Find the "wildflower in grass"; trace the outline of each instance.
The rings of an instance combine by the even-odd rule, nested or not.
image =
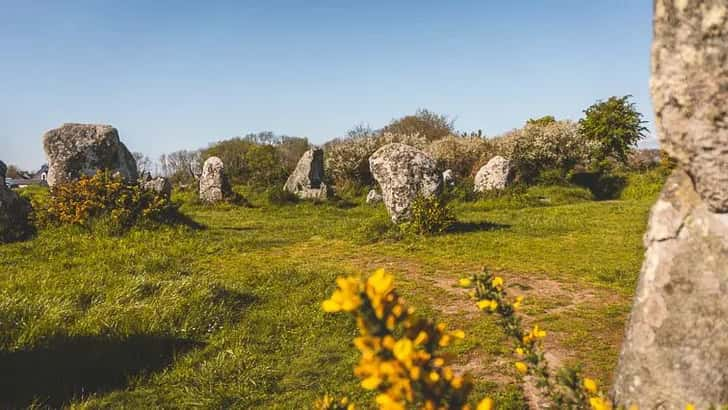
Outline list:
[[[585,390],[589,393],[593,394],[597,393],[597,386],[596,382],[592,379],[588,378],[584,378],[583,383]]]
[[[471,280],[468,278],[461,278],[459,281],[459,286],[464,287],[466,288],[471,286]]]
[[[476,410],[492,410],[494,406],[494,401],[490,398],[486,398],[479,402]]]
[[[520,373],[525,375],[528,371],[528,367],[525,363],[518,361],[520,362],[516,362],[515,365],[516,368],[519,372]]]
[[[601,397],[593,397],[588,400],[593,410],[611,410],[612,406],[610,402]]]

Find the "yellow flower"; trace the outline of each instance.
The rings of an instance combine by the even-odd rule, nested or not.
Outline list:
[[[382,381],[378,376],[371,376],[367,378],[363,380],[362,379],[361,385],[364,389],[368,390],[372,390],[377,388]]]
[[[372,275],[368,278],[367,283],[370,288],[377,294],[382,295],[386,295],[393,290],[394,281],[394,277],[391,275],[386,273],[383,269],[379,269]]]
[[[688,405],[687,403],[685,410],[695,410],[695,406],[693,404],[689,403]]]
[[[516,369],[522,374],[526,374],[528,372],[528,368],[526,364],[522,362],[518,361],[520,362],[516,362],[515,365]]]
[[[523,356],[525,353],[523,349],[519,347],[515,349],[515,353],[520,356]]]
[[[360,288],[360,282],[357,278],[351,277],[345,278],[341,277],[336,280],[338,288],[332,295],[331,298],[323,302],[322,305],[323,310],[330,313],[342,311],[351,312],[357,309],[361,304],[361,300],[359,296]]]
[[[459,329],[452,332],[451,333],[452,336],[458,339],[462,339],[461,340],[465,338],[465,333],[463,330],[459,330]]]
[[[492,399],[490,398],[485,398],[478,403],[476,410],[492,410],[494,404]]]
[[[446,334],[441,337],[438,344],[441,347],[447,347],[450,343],[450,336]]]
[[[497,309],[498,305],[497,301],[491,300],[481,300],[477,302],[477,306],[482,310],[487,309],[491,309],[489,310],[494,311]]]
[[[380,410],[405,410],[403,403],[395,400],[390,396],[386,394],[378,394],[375,400],[379,406]]]
[[[493,278],[491,282],[491,285],[496,288],[500,289],[503,285],[504,282],[502,277],[498,277]]]
[[[521,307],[522,302],[524,298],[523,296],[518,296],[513,304],[513,308],[517,310],[518,309]]]
[[[429,376],[430,381],[435,382],[437,382],[440,378],[439,374],[438,373],[433,371],[433,372],[430,373]]]
[[[414,346],[412,341],[408,338],[404,338],[396,342],[394,346],[393,353],[396,358],[401,361],[405,362],[409,360],[411,356],[414,351]]]
[[[583,383],[583,385],[586,391],[593,394],[597,392],[597,383],[592,379],[588,378],[584,378]]]
[[[414,342],[416,346],[417,345],[421,345],[425,343],[426,343],[429,338],[428,334],[426,332],[422,331],[420,331]]]
[[[459,282],[459,286],[464,287],[470,287],[471,285],[472,284],[470,279],[468,278],[460,278],[458,284]]]
[[[589,402],[593,410],[611,410],[612,408],[611,403],[608,401],[600,397],[593,397],[589,399]]]

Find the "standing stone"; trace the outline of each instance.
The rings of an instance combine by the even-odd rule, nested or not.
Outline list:
[[[207,159],[203,165],[202,173],[199,180],[199,196],[202,201],[210,203],[214,203],[229,199],[233,197],[232,189],[227,176],[224,170],[224,164],[220,158],[212,156]]]
[[[726,112],[728,101],[728,3],[723,0],[690,1],[656,0],[655,5],[651,87],[661,145],[679,164],[652,209],[645,241],[647,249],[616,375],[613,393],[616,403],[623,406],[635,405],[645,409],[683,409],[688,402],[700,409],[728,403],[728,300],[725,296],[728,285],[728,118]]]
[[[431,196],[438,193],[441,183],[441,175],[437,170],[435,161],[424,152],[416,148],[400,143],[390,143],[378,149],[369,159],[370,167],[373,176],[380,186],[385,205],[393,222],[398,223],[406,221],[410,218],[411,212],[410,208],[412,203],[418,195]]]
[[[382,195],[377,192],[378,191],[371,189],[367,195],[366,199],[366,203],[372,205],[377,204],[383,201],[383,199]]]
[[[163,177],[159,177],[155,178],[148,178],[142,185],[143,189],[153,191],[167,198],[171,197],[172,186],[168,179]]]
[[[299,198],[304,199],[325,200],[328,195],[328,189],[324,181],[324,153],[322,149],[312,149],[305,152],[302,156],[293,172],[287,180],[284,186],[284,190],[296,194]]]
[[[452,186],[455,184],[455,180],[453,171],[450,169],[448,169],[443,172],[442,177],[443,185],[448,186]]]
[[[511,184],[513,175],[511,165],[509,160],[501,156],[496,156],[489,160],[487,164],[480,168],[475,177],[474,184],[474,192],[480,192],[504,189]]]
[[[124,144],[120,141],[117,129],[109,125],[76,124],[70,123],[46,132],[43,136],[43,143],[49,167],[47,178],[47,182],[49,186],[76,180],[82,176],[91,176],[100,170],[108,170],[119,174],[130,183],[136,182],[138,177],[136,161]]]
[[[32,210],[30,204],[26,199],[22,198],[15,192],[6,186],[5,181],[7,166],[0,160],[0,243],[21,239],[31,232],[32,228],[29,220],[29,216]]]

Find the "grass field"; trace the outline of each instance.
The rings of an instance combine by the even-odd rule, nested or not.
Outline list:
[[[167,227],[154,230],[136,229],[121,237],[111,237],[73,227],[45,229],[30,241],[0,245],[0,407],[69,406],[76,408],[304,408],[325,393],[346,394],[363,403],[367,401],[351,371],[358,357],[350,342],[357,329],[349,317],[323,314],[319,305],[334,289],[334,279],[341,274],[368,273],[381,266],[396,275],[401,294],[420,312],[466,330],[468,337],[452,350],[459,354],[458,367],[476,375],[477,395],[492,394],[503,408],[523,408],[523,393],[515,377],[509,345],[492,318],[481,314],[454,285],[458,278],[486,266],[505,277],[510,292],[527,296],[524,311],[527,322],[537,322],[550,332],[546,342],[552,364],[582,363],[585,373],[609,385],[642,258],[641,239],[656,189],[628,188],[629,199],[596,202],[570,188],[534,187],[528,199],[508,197],[452,204],[459,222],[452,232],[437,236],[378,241],[369,229],[387,218],[383,207],[366,206],[360,199],[329,204],[269,205],[262,195],[244,191],[252,207],[202,206],[186,201],[181,210],[207,228]]]

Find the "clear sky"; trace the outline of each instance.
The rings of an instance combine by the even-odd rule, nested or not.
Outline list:
[[[267,130],[290,135],[307,136],[316,144],[344,134],[353,125],[364,122],[375,128],[421,107],[452,116],[459,130],[482,130],[490,136],[522,125],[528,118],[550,114],[560,118],[579,119],[582,110],[597,100],[630,93],[647,120],[653,120],[648,89],[652,2],[647,0],[415,1],[146,1],[0,1],[0,160],[36,170],[44,161],[41,140],[43,132],[67,122],[107,123],[116,126],[128,148],[155,157],[164,152],[202,147],[226,137]]]

